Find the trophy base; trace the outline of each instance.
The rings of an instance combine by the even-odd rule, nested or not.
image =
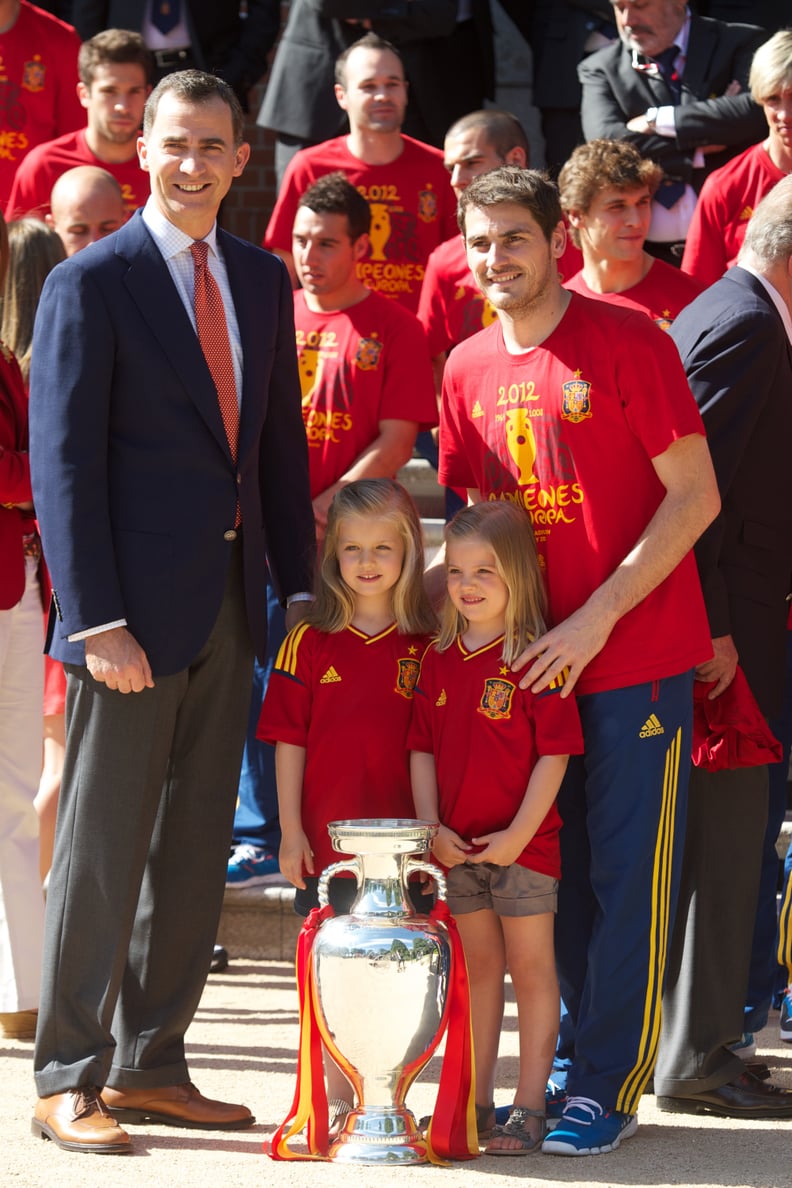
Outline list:
[[[331,1144],[329,1154],[334,1162],[354,1164],[415,1164],[427,1162],[426,1143],[416,1124],[412,1112],[404,1108],[381,1109],[361,1107],[349,1113],[340,1136]]]

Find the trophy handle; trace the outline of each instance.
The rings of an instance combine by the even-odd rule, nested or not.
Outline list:
[[[360,869],[359,862],[355,859],[340,861],[331,865],[324,870],[319,879],[317,891],[320,908],[328,907],[329,902],[329,883],[332,878],[344,871],[352,871],[359,879]]]
[[[445,901],[447,898],[447,892],[446,879],[439,867],[430,862],[412,858],[408,858],[405,863],[405,879],[411,874],[415,872],[422,871],[428,873],[432,878],[436,885],[437,895],[438,899]]]

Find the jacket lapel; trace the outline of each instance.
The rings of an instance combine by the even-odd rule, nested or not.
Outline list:
[[[263,353],[261,349],[263,320],[267,316],[273,295],[263,292],[254,294],[246,276],[242,254],[234,238],[218,229],[218,237],[226,267],[235,308],[243,355],[243,388],[241,396],[238,460],[241,465],[251,444],[258,441],[260,428],[265,416],[268,385],[261,372],[260,365]]]
[[[683,75],[682,103],[690,103],[709,97],[710,88],[707,81],[711,74],[711,60],[717,44],[717,34],[709,26],[701,23],[693,16],[691,22],[688,49]]]
[[[151,332],[172,365],[176,382],[183,386],[204,420],[230,459],[230,452],[215,387],[195,332],[163,258],[138,212],[117,234],[116,253],[127,261],[128,269],[123,280],[127,290]]]

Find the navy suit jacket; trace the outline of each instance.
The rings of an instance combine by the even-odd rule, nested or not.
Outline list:
[[[631,141],[641,153],[661,166],[667,176],[700,187],[707,174],[741,151],[766,137],[767,127],[762,109],[753,101],[748,90],[748,76],[754,51],[769,36],[765,30],[750,25],[726,23],[693,15],[691,22],[687,57],[682,78],[682,95],[675,114],[676,137],[628,132],[625,124],[651,107],[673,105],[673,97],[663,77],[634,70],[631,51],[619,41],[585,59],[577,68],[582,87],[582,124],[586,141],[599,137]],[[694,150],[703,145],[724,145],[725,151],[706,154],[705,168],[693,170]],[[724,94],[732,80],[741,83],[742,93],[732,96]]]
[[[792,350],[779,313],[762,284],[743,268],[735,267],[680,312],[669,331],[679,348],[690,386],[703,417],[722,500],[721,512],[694,547],[713,637],[732,634],[750,687],[767,717],[779,712],[784,688],[786,626],[792,559]]]
[[[315,543],[294,339],[292,292],[283,263],[264,251],[218,230],[236,310],[245,359],[237,466],[233,465],[214,385],[192,325],[162,257],[138,212],[121,230],[59,265],[46,280],[35,325],[30,405],[32,482],[54,589],[49,653],[59,660],[84,664],[84,644],[67,642],[68,635],[122,619],[145,650],[155,676],[178,672],[192,661],[208,638],[222,601],[232,545],[223,536],[233,529],[237,497],[242,509],[245,588],[249,625],[257,654],[263,657],[266,640],[265,553],[269,556],[275,584],[282,595],[310,588]]]

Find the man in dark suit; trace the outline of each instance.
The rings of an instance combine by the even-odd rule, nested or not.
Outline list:
[[[70,19],[84,41],[109,27],[139,31],[145,36],[158,29],[158,22],[164,26],[166,38],[174,30],[184,31],[165,46],[152,45],[159,78],[168,72],[194,66],[219,75],[231,85],[245,110],[248,92],[265,71],[267,55],[275,42],[280,26],[280,0],[247,0],[246,15],[242,15],[239,0],[136,0],[73,0]],[[166,12],[162,19],[155,11],[161,8]]]
[[[242,112],[229,84],[198,71],[168,75],[148,99],[138,153],[152,180],[150,201],[118,233],[77,254],[52,273],[42,294],[31,378],[31,451],[34,491],[54,580],[49,653],[65,663],[68,677],[66,758],[51,881],[35,1070],[38,1091],[33,1130],[67,1149],[113,1153],[129,1150],[129,1138],[116,1119],[226,1129],[252,1123],[247,1107],[208,1100],[191,1084],[182,1039],[199,1000],[217,932],[255,652],[262,657],[266,642],[265,555],[281,598],[293,603],[309,596],[313,533],[289,280],[280,261],[216,228],[216,210],[250,155],[242,139]]]
[[[698,681],[715,682],[707,697],[727,696],[739,662],[763,716],[778,714],[784,693],[787,603],[792,567],[792,403],[792,178],[786,178],[759,205],[750,222],[737,265],[681,312],[670,329],[704,420],[721,494],[722,512],[694,547],[712,634],[714,658],[696,670]],[[755,1118],[792,1117],[792,1094],[757,1078],[728,1046],[741,1038],[768,802],[768,767],[756,765],[714,771],[692,768],[680,898],[670,952],[661,1046],[654,1078],[660,1110]]]
[[[768,34],[756,26],[731,24],[688,14],[684,0],[645,0],[640,5],[627,0],[611,0],[621,40],[584,60],[577,69],[582,86],[582,121],[585,138],[628,139],[645,156],[662,166],[665,177],[653,203],[653,215],[647,249],[679,266],[684,242],[698,191],[708,173],[766,135],[764,115],[748,91],[748,76],[753,52]]]

